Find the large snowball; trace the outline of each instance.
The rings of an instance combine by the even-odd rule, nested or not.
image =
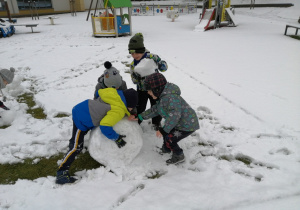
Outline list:
[[[114,141],[110,140],[103,135],[100,130],[99,127],[92,130],[90,137],[90,142],[88,148],[90,154],[95,160],[104,165],[108,167],[116,173],[121,172],[123,168],[131,163],[141,150],[143,142],[142,139],[142,129],[136,121],[130,121],[125,118],[120,121],[113,127],[116,132],[122,135],[126,135],[126,138],[124,140],[128,143],[123,147],[119,149]]]

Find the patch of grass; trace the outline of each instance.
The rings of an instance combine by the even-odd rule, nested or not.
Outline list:
[[[213,154],[209,152],[206,151],[206,152],[203,151],[198,153],[202,154],[200,155],[204,157],[213,156]]]
[[[10,164],[0,164],[0,184],[13,184],[19,179],[24,179],[33,180],[42,177],[52,176],[56,176],[56,172],[58,168],[57,161],[62,160],[65,154],[61,154],[47,158],[40,158],[39,162],[35,163],[34,164],[34,160],[38,158],[24,160],[24,163]],[[80,153],[75,160],[71,166],[70,171],[69,170],[71,176],[76,172],[86,169],[87,170],[97,168],[104,165],[102,165],[93,159],[89,154],[89,151],[84,153]]]
[[[289,35],[290,37],[295,39],[300,40],[300,36],[298,35]]]
[[[199,142],[198,144],[199,146],[210,147],[214,146],[214,144],[210,142]]]
[[[255,181],[260,182],[262,181],[263,177],[257,176],[254,177]]]
[[[223,155],[218,158],[221,160],[225,160],[230,162],[230,160],[231,162],[233,158],[231,157],[233,156],[228,155]]]
[[[0,129],[5,129],[11,126],[12,125],[2,125],[4,126],[0,126]]]
[[[238,157],[237,155],[235,159],[244,163],[244,164],[249,166],[252,162],[252,159],[249,157],[242,155],[238,155]]]
[[[43,109],[40,107],[34,108],[32,108],[36,106],[36,104],[34,100],[34,95],[31,93],[25,93],[21,95],[19,95],[17,101],[20,103],[26,103],[28,106],[27,113],[32,115],[34,118],[39,119],[46,119],[47,115],[45,114]]]
[[[275,168],[274,167],[270,165],[268,165],[264,163],[258,162],[254,162],[253,164],[257,166],[263,167],[267,167],[266,168],[271,170]]]
[[[34,118],[39,119],[46,119],[47,115],[44,114],[44,110],[41,108],[40,107],[36,108],[27,110],[27,113],[31,114]]]
[[[233,131],[235,130],[235,128],[231,126],[222,126],[222,127],[224,130]]]
[[[154,174],[151,176],[146,176],[150,179],[157,179],[166,174],[166,172],[164,172],[156,171],[155,174]]]
[[[263,180],[263,176],[258,175],[253,177],[253,176],[242,171],[236,171],[234,172],[245,177],[253,179],[258,182],[261,182]]]
[[[58,118],[69,117],[69,115],[67,114],[62,113],[58,113],[58,114],[54,116],[54,118]]]

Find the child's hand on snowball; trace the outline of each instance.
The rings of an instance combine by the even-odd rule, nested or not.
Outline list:
[[[133,121],[138,121],[138,118],[135,117],[135,115],[130,115],[128,118],[128,120]]]
[[[156,135],[159,139],[160,137],[161,139],[162,135],[160,131],[156,131]]]

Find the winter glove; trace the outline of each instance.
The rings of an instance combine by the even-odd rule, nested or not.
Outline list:
[[[166,71],[168,68],[168,66],[166,62],[162,60],[158,62],[158,69],[162,72]]]
[[[133,72],[132,74],[132,78],[133,78],[138,81],[141,80],[141,76],[137,73]]]
[[[6,96],[3,96],[3,102],[6,102],[6,98],[7,100]]]
[[[122,139],[126,137],[125,135],[119,135],[119,138],[115,141],[118,147],[120,148],[126,145],[126,142]]]

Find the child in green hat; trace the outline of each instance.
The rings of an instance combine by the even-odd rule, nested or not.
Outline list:
[[[128,49],[134,60],[132,62],[130,66],[130,72],[133,83],[137,85],[137,90],[139,99],[137,107],[137,114],[139,114],[146,110],[148,100],[150,100],[151,106],[155,105],[156,101],[147,94],[147,91],[144,86],[144,81],[147,76],[159,71],[162,72],[167,71],[168,67],[167,63],[158,56],[147,51],[144,45],[144,39],[142,33],[136,33],[130,40],[128,45]],[[162,117],[158,116],[152,119],[152,123],[156,131],[159,128]],[[141,123],[141,121],[138,122]]]

